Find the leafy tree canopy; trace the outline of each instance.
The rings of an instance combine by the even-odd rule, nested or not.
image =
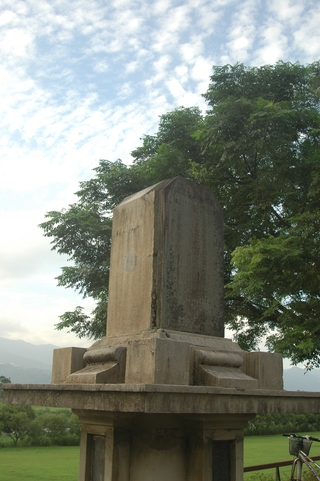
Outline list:
[[[32,407],[24,405],[16,405],[0,404],[0,433],[4,434],[10,437],[13,441],[15,447],[17,447],[18,441],[23,438],[27,435],[30,423],[35,417],[35,413]]]
[[[59,285],[75,288],[85,296],[91,296],[97,300],[97,308],[90,317],[80,307],[62,315],[57,329],[67,328],[80,336],[87,335],[98,337],[104,333],[110,251],[111,211],[124,197],[166,178],[181,175],[206,185],[211,188],[223,207],[225,224],[225,254],[226,322],[234,331],[237,340],[244,349],[255,349],[262,338],[266,337],[270,350],[281,352],[292,359],[293,363],[306,362],[309,367],[320,366],[320,256],[319,252],[320,168],[320,61],[307,66],[281,62],[262,67],[247,67],[241,64],[214,67],[209,87],[204,96],[208,104],[208,111],[203,115],[198,108],[179,108],[160,117],[158,133],[143,137],[141,146],[132,152],[134,163],[128,167],[119,160],[115,162],[101,161],[92,179],[81,183],[77,202],[64,211],[46,213],[47,220],[41,225],[46,236],[51,236],[53,249],[68,255],[75,265],[63,268],[58,280]]]
[[[11,381],[10,378],[5,377],[7,376],[0,375],[0,400],[2,399],[3,395],[3,384],[7,384],[12,382]]]

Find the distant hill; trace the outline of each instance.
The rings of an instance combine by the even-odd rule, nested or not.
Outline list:
[[[0,338],[0,363],[12,363],[26,367],[34,367],[51,370],[53,349],[57,348],[57,346],[50,344],[35,345],[21,340],[11,340],[1,337]]]
[[[10,378],[12,383],[39,384],[51,382],[52,359],[53,351],[57,346],[50,344],[40,345],[36,345],[20,340],[11,340],[0,337],[0,374]],[[290,391],[299,391],[320,392],[320,369],[316,369],[305,373],[304,369],[293,367],[284,370],[284,389]]]
[[[10,364],[0,364],[0,374],[10,379],[12,383],[23,384],[51,384],[51,370],[23,368]]]
[[[315,369],[311,371],[305,372],[305,370],[297,367],[292,367],[292,368],[284,370],[284,389],[290,391],[298,391],[320,392],[320,369]]]
[[[36,345],[20,340],[11,340],[0,337],[0,374],[10,378],[13,383],[39,384],[51,382],[52,359],[53,351],[57,346],[49,344],[41,345]]]

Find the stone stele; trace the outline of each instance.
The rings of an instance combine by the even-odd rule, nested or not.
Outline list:
[[[108,311],[107,336],[128,335],[151,329],[159,328],[204,335],[224,337],[223,300],[223,221],[221,208],[209,189],[179,177],[177,179],[165,181],[125,199],[114,211],[109,292],[110,297]]]
[[[52,385],[4,385],[4,402],[71,407],[79,417],[82,427],[79,481],[243,481],[243,430],[256,413],[279,412],[320,412],[320,401],[317,393],[288,393],[283,391],[281,355],[266,353],[246,353],[235,343],[224,337],[223,296],[223,226],[221,207],[208,188],[179,177],[159,183],[125,199],[114,211],[107,330],[107,335],[88,349],[70,348],[54,350]]]

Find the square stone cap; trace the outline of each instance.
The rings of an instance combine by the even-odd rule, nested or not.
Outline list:
[[[25,404],[45,406],[64,407],[76,409],[123,413],[176,414],[201,414],[205,415],[220,414],[299,413],[320,413],[320,398],[317,392],[254,390],[242,390],[231,388],[221,388],[201,386],[187,386],[144,384],[105,384],[87,385],[63,384],[59,385],[7,384],[4,387],[4,402],[15,404]]]

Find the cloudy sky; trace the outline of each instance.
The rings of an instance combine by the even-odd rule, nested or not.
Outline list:
[[[79,181],[89,179],[99,159],[131,161],[130,152],[139,145],[141,135],[156,133],[158,116],[180,106],[198,106],[206,108],[201,96],[207,89],[212,65],[241,62],[250,65],[272,64],[279,60],[310,63],[320,58],[320,4],[318,0],[106,0],[0,0],[0,123],[1,160],[0,165],[0,226],[0,336],[12,339],[22,339],[36,344],[49,343],[60,346],[89,345],[87,340],[79,341],[73,335],[53,330],[59,315],[81,304],[90,310],[92,304],[71,291],[56,287],[55,277],[67,260],[51,251],[49,241],[43,237],[38,225],[48,210],[59,210],[73,202]]]

